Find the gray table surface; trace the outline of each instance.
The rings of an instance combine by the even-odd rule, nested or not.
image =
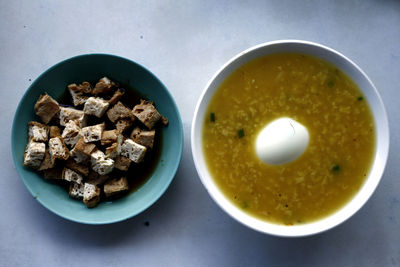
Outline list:
[[[300,1],[273,0],[267,1],[12,1],[0,0],[0,78],[2,82],[0,90],[0,266],[114,266],[123,265],[146,266],[394,266],[400,266],[400,168],[399,143],[400,31],[400,0]],[[200,182],[193,163],[190,146],[190,127],[195,105],[207,81],[228,59],[247,48],[260,43],[279,39],[302,39],[321,43],[336,49],[356,62],[371,78],[380,92],[386,105],[391,126],[391,147],[387,167],[381,183],[371,199],[355,216],[335,229],[312,237],[292,239],[279,238],[261,234],[243,226],[229,217],[213,202]],[[49,67],[64,59],[80,54],[94,52],[111,53],[134,60],[152,70],[170,90],[176,101],[182,116],[185,138],[182,162],[173,183],[159,201],[140,215],[120,223],[102,226],[81,225],[60,218],[42,207],[25,188],[17,174],[11,158],[10,136],[12,119],[18,102],[33,80]]]

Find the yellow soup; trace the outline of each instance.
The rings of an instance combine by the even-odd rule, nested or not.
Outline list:
[[[368,175],[375,151],[375,127],[370,109],[359,88],[349,77],[329,63],[313,57],[294,53],[282,53],[267,56],[247,63],[232,73],[220,86],[216,91],[208,106],[203,126],[203,150],[208,168],[218,187],[230,201],[251,215],[272,223],[291,225],[311,222],[330,215],[349,202],[363,184]],[[258,134],[269,122],[282,117],[290,117],[305,126],[309,133],[309,143],[304,153],[297,159],[289,163],[275,166],[266,164],[259,159],[255,151],[255,142]]]

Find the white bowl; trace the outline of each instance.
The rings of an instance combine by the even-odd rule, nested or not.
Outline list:
[[[336,51],[323,45],[305,41],[293,40],[282,40],[261,44],[245,50],[228,61],[210,80],[204,90],[197,104],[192,124],[191,141],[192,152],[197,171],[203,184],[216,203],[228,214],[241,223],[255,230],[272,235],[287,237],[296,237],[312,235],[332,228],[340,224],[352,216],[364,205],[374,192],[383,174],[389,151],[389,125],[384,105],[378,92],[372,82],[362,70],[348,58]],[[349,203],[330,216],[314,222],[302,225],[288,226],[270,223],[248,215],[229,201],[216,185],[207,168],[202,150],[202,129],[206,109],[217,88],[234,70],[253,59],[280,52],[296,52],[311,55],[329,62],[336,66],[353,79],[362,91],[371,108],[376,128],[376,150],[372,167],[368,176],[362,187]]]

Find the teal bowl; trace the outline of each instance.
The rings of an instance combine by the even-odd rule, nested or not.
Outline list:
[[[181,159],[183,143],[183,133],[182,124],[178,109],[173,98],[167,89],[156,76],[142,66],[130,60],[116,56],[104,54],[89,54],[74,57],[63,61],[50,68],[37,78],[28,89],[20,101],[15,114],[12,127],[12,151],[14,163],[19,175],[26,187],[36,200],[49,210],[66,219],[84,224],[106,224],[118,222],[132,217],[142,212],[158,200],[168,187],[175,175]],[[136,90],[142,96],[155,102],[158,110],[169,119],[169,125],[163,128],[161,155],[158,163],[148,180],[137,190],[119,199],[109,202],[103,202],[93,209],[88,209],[82,202],[69,198],[68,193],[58,185],[45,181],[41,174],[24,166],[22,161],[27,138],[27,122],[37,119],[33,109],[34,105],[40,94],[47,93],[56,99],[60,98],[65,91],[68,84],[86,80],[93,81],[105,76],[116,81],[121,82]]]

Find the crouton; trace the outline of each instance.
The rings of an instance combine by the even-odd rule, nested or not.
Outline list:
[[[123,140],[124,137],[120,134],[119,134],[115,143],[114,143],[110,146],[106,148],[106,153],[107,157],[111,158],[115,158],[117,156],[121,153],[121,147]]]
[[[36,115],[40,117],[42,121],[46,124],[48,124],[54,116],[55,115],[60,111],[60,108],[57,102],[51,97],[46,93],[45,95],[40,95],[39,99],[38,100],[34,106],[34,108]]]
[[[61,131],[59,127],[57,126],[50,126],[49,129],[49,137],[52,138],[59,136],[61,136]]]
[[[104,189],[103,189],[106,196],[106,197],[110,197],[120,193],[125,192],[129,190],[129,186],[128,181],[126,177],[122,177],[118,179],[114,179],[107,181],[104,185]]]
[[[107,111],[107,115],[111,122],[112,121],[114,123],[118,120],[122,119],[126,119],[132,121],[135,119],[135,118],[131,110],[123,105],[121,102],[119,102],[116,104],[111,108]]]
[[[77,93],[90,93],[92,92],[92,88],[90,84],[91,83],[84,81],[86,82],[82,82],[80,85],[76,85],[75,83],[68,85],[68,89],[70,89]]]
[[[97,82],[93,90],[92,89],[92,94],[106,93],[110,91],[113,87],[114,84],[111,81],[111,80],[106,77],[103,77]]]
[[[161,119],[161,123],[165,126],[168,126],[169,122],[168,118],[167,118],[163,116]]]
[[[46,149],[45,151],[45,155],[43,161],[41,163],[39,168],[37,169],[40,171],[41,171],[53,168],[54,166],[54,162],[51,161],[50,152],[49,154],[49,149]]]
[[[119,133],[118,130],[114,129],[115,130],[110,130],[104,131],[102,132],[101,141],[101,145],[108,145],[116,142],[117,141],[118,133]]]
[[[114,167],[114,168],[118,169],[122,171],[127,171],[129,169],[131,162],[132,161],[128,158],[123,156],[118,156],[115,158]]]
[[[80,164],[76,162],[72,159],[68,159],[65,163],[65,167],[66,167],[84,176],[88,176],[89,172],[89,167],[87,165],[81,164]]]
[[[71,183],[69,189],[69,196],[72,198],[79,199],[83,199],[84,191],[84,185],[83,183],[77,184],[79,183]]]
[[[38,142],[36,142],[31,139],[30,140],[26,146],[24,156],[24,165],[32,168],[37,169],[40,167],[41,163],[45,156],[46,147],[44,143]]]
[[[72,98],[74,106],[77,106],[85,104],[85,103],[89,97],[84,95],[83,94],[79,88],[76,84],[70,84],[69,86],[68,84],[68,89]]]
[[[146,147],[136,143],[130,139],[126,139],[123,143],[121,147],[121,155],[127,157],[134,162],[137,163],[141,162],[143,159],[147,150],[147,148]]]
[[[74,148],[74,150],[80,152],[89,157],[96,148],[96,145],[91,143],[87,143],[85,142],[83,136],[81,139],[79,139]]]
[[[69,84],[67,87],[69,91],[73,91],[77,93],[81,93],[76,83],[71,83],[73,84]]]
[[[130,136],[131,139],[135,142],[148,148],[152,149],[153,147],[155,134],[155,130],[151,130],[149,131],[143,130],[138,127],[134,128]]]
[[[87,176],[86,182],[94,185],[100,185],[104,184],[105,181],[109,179],[109,176],[107,175],[100,175],[96,172],[92,171],[90,171],[88,177]]]
[[[47,169],[43,171],[44,175],[44,178],[48,180],[61,180],[62,178],[62,176],[63,168],[58,167],[54,167],[54,168]]]
[[[38,142],[45,142],[48,140],[48,136],[49,128],[48,126],[34,121],[32,121],[28,123],[28,135],[33,141]]]
[[[109,173],[113,170],[114,166],[114,160],[109,158],[106,158],[105,154],[101,151],[97,150],[91,154],[91,166],[94,171],[101,175],[105,175]]]
[[[133,113],[147,128],[151,130],[154,126],[161,118],[162,117],[152,103],[144,100],[141,100],[140,104],[136,105],[133,109]]]
[[[102,132],[104,131],[105,125],[103,122],[102,124],[98,124],[93,126],[89,126],[82,128],[81,132],[83,136],[84,140],[84,142],[88,143],[97,141],[101,140]]]
[[[101,194],[100,188],[99,188],[95,185],[87,183],[85,183],[84,186],[83,201],[88,208],[92,208],[96,206],[100,201],[100,192]]]
[[[69,182],[72,182],[80,184],[82,183],[83,179],[82,175],[68,168],[64,168],[62,174],[62,179]]]
[[[86,81],[84,82],[82,82],[78,87],[81,92],[86,93],[91,93],[92,91],[92,87],[90,83]]]
[[[110,105],[114,105],[115,104],[121,99],[124,94],[125,93],[123,89],[117,89],[114,93],[110,100],[108,100],[108,102]]]
[[[57,159],[63,160],[67,160],[69,156],[69,151],[62,138],[63,137],[57,137],[51,138],[49,141],[49,150],[51,162],[53,165],[55,161]]]
[[[76,145],[71,151],[70,149],[70,157],[75,160],[76,163],[86,164],[89,159],[89,156],[76,149]]]
[[[87,117],[85,115],[83,111],[68,107],[62,107],[61,106],[59,115],[60,123],[61,126],[66,126],[67,122],[71,120],[78,120],[79,124],[79,125],[81,128],[86,126],[87,121]]]
[[[109,105],[109,103],[105,100],[99,97],[89,97],[85,103],[83,111],[86,115],[93,115],[99,118],[103,116]]]
[[[113,143],[111,146],[107,147],[105,153],[107,156],[107,157],[111,158],[115,158],[118,154],[118,147],[117,143]]]
[[[62,134],[62,139],[63,137],[64,142],[72,147],[82,138],[81,132],[81,128],[79,126],[79,122],[76,120],[71,120],[67,122]]]
[[[96,149],[96,145],[94,144],[89,143],[85,143],[83,137],[82,138],[78,140],[74,147],[70,152],[70,156],[76,161],[74,162],[85,164],[90,158],[90,154]]]
[[[118,120],[115,125],[116,125],[116,129],[121,133],[122,133],[127,130],[127,129],[131,127],[132,123],[132,121],[128,119],[121,119],[123,120]]]

